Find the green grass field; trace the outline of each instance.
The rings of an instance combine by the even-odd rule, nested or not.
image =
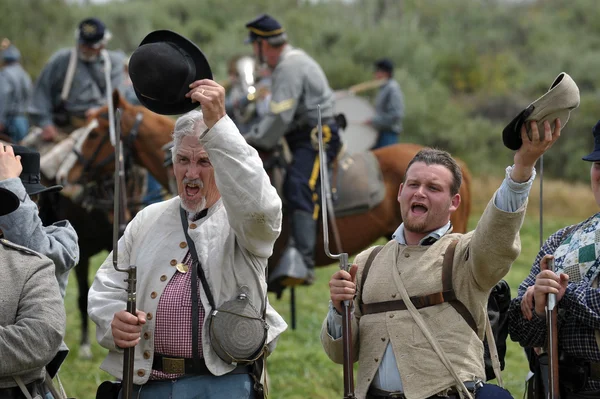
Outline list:
[[[296,330],[289,329],[281,336],[277,349],[268,359],[268,371],[270,378],[270,398],[276,399],[283,398],[289,399],[302,398],[323,399],[338,398],[342,396],[342,367],[331,362],[323,352],[319,339],[321,324],[327,312],[328,302],[328,282],[338,265],[318,269],[316,283],[310,287],[302,287],[296,290],[298,317],[298,325]],[[74,276],[69,283],[66,301],[66,306],[68,317],[68,328],[66,341],[72,351],[62,368],[60,375],[68,395],[81,399],[94,398],[96,388],[100,382],[111,377],[98,368],[106,351],[95,342],[94,326],[91,322],[91,340],[93,344],[93,360],[82,360],[78,358],[79,326],[80,320],[76,305],[77,290]],[[522,242],[522,253],[505,279],[511,284],[513,298],[516,294],[518,285],[528,273],[539,247],[539,224],[535,213],[530,212],[521,232]],[[526,361],[522,350],[517,344],[508,341],[508,350],[506,358],[506,367],[503,373],[505,385],[516,398],[522,397],[525,377],[528,370]],[[544,220],[544,238],[564,225],[582,220],[577,218],[552,217]],[[289,323],[290,319],[289,294],[287,291],[281,300],[270,297],[271,303]],[[94,258],[90,273],[90,282],[97,268],[107,255],[99,254]],[[474,228],[480,213],[474,213],[470,220],[470,229]]]

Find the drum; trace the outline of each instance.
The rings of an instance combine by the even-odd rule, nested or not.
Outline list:
[[[375,109],[366,99],[351,94],[346,91],[342,92],[339,91],[335,93],[336,98],[335,103],[335,114],[341,113],[345,115],[347,121],[347,125],[346,129],[342,131],[341,136],[346,149],[350,154],[367,151],[374,147],[378,138],[378,132],[371,126],[362,123],[375,115]]]

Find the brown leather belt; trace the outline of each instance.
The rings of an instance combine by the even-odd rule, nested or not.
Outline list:
[[[169,374],[203,375],[212,375],[212,374],[207,367],[204,361],[201,361],[198,367],[194,367],[194,360],[191,358],[184,358],[170,357],[158,354],[155,354],[153,360],[152,369],[158,371]],[[227,374],[251,374],[251,366],[247,365],[240,365]]]
[[[406,399],[405,395],[401,392],[392,392],[379,389],[374,387],[370,387],[367,394],[367,399],[393,398],[402,399]]]
[[[418,309],[456,300],[456,296],[453,290],[449,290],[428,295],[409,297],[414,306]],[[389,301],[373,303],[369,304],[365,303],[362,304],[361,311],[362,315],[366,315],[391,311],[408,310],[403,300],[396,300],[394,301]]]
[[[380,389],[370,386],[368,392],[365,399],[382,399],[386,398],[395,399],[406,399],[404,393],[399,391],[392,392]],[[442,396],[434,395],[429,397],[428,399],[458,399],[460,396],[456,390],[451,389],[446,396]],[[474,393],[478,386],[482,386],[482,383],[478,381],[466,381],[464,383],[466,387],[469,392]]]

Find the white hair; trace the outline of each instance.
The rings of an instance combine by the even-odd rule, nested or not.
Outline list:
[[[203,119],[203,113],[197,110],[193,110],[178,118],[175,124],[174,131],[172,135],[173,139],[173,147],[171,148],[173,161],[174,161],[179,147],[184,137],[189,136],[194,137],[198,137],[208,128]]]

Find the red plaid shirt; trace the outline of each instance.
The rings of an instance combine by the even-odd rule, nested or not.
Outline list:
[[[175,272],[160,298],[156,313],[156,327],[154,335],[154,351],[159,354],[182,358],[192,358],[192,324],[191,277],[192,258],[189,251],[182,262],[188,266],[188,273]],[[199,327],[198,336],[199,348],[198,353],[199,357],[203,358],[202,339],[202,328],[205,316],[205,310],[200,300],[201,285],[199,276],[197,280],[199,302]],[[152,370],[150,379],[154,380],[167,379],[175,379],[183,374],[168,374],[160,371]]]

